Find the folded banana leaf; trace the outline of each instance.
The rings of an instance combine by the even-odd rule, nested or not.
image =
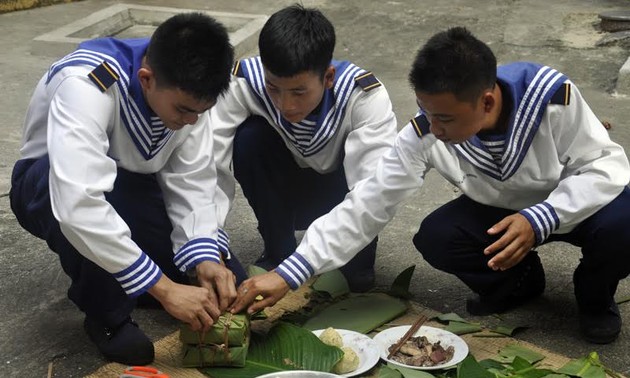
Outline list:
[[[224,345],[206,345],[184,344],[183,349],[182,367],[207,367],[214,366],[237,367],[243,367],[246,361],[249,344],[249,336],[243,342],[242,346],[227,347]]]
[[[230,347],[243,345],[245,339],[248,337],[250,328],[250,321],[248,316],[244,314],[236,314],[224,313],[219,318],[209,330],[204,333],[193,331],[186,325],[180,326],[180,339],[184,344],[221,345],[226,345]]]
[[[335,303],[324,309],[306,321],[303,325],[303,327],[310,330],[323,329],[330,327],[341,329],[352,330],[357,332],[366,334],[383,324],[393,319],[407,311],[407,305],[403,300],[379,293],[368,293],[353,296]]]

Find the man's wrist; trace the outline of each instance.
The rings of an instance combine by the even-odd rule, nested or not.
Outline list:
[[[147,290],[152,296],[159,300],[165,297],[170,290],[170,286],[174,283],[166,275],[162,275],[162,276],[152,287]]]
[[[306,259],[296,252],[283,261],[274,271],[276,273],[281,276],[290,288],[295,290],[296,289],[303,284],[315,273],[313,269]]]
[[[186,271],[195,267],[202,262],[208,260],[220,263],[221,259],[221,254],[218,249],[216,240],[209,238],[199,238],[190,241],[180,248],[174,257],[174,264],[182,271]]]

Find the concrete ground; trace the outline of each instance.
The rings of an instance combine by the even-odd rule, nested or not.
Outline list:
[[[630,152],[630,99],[614,94],[617,73],[628,56],[628,46],[619,44],[596,47],[596,42],[605,35],[598,30],[598,13],[628,7],[627,0],[495,0],[483,2],[468,0],[432,0],[364,1],[304,0],[305,5],[319,7],[336,25],[338,40],[335,57],[350,60],[375,72],[388,89],[401,126],[415,113],[414,96],[405,79],[415,52],[430,35],[449,26],[465,25],[492,47],[501,62],[529,60],[548,64],[567,74],[578,86],[598,116],[614,125],[610,135]],[[84,17],[117,1],[87,0],[0,15],[0,113],[0,323],[0,377],[45,377],[52,361],[53,377],[77,377],[85,375],[105,363],[82,331],[82,315],[66,297],[68,282],[55,256],[44,244],[21,229],[10,211],[7,196],[12,165],[18,157],[22,120],[34,85],[56,56],[46,56],[32,49],[32,38]],[[585,343],[579,339],[571,276],[580,256],[579,250],[569,245],[557,243],[540,248],[549,281],[543,298],[503,316],[506,321],[530,326],[517,337],[561,354],[575,358],[596,350],[609,367],[626,374],[630,374],[630,304],[620,305],[625,323],[620,339],[611,345],[601,346]],[[388,285],[398,273],[411,264],[417,265],[412,286],[414,300],[425,306],[444,312],[455,312],[486,325],[497,323],[495,317],[470,317],[465,311],[464,302],[471,292],[456,279],[429,267],[414,249],[411,240],[422,218],[445,201],[455,198],[460,193],[434,173],[430,173],[422,189],[402,206],[397,217],[381,234],[377,265],[378,285]],[[252,213],[241,195],[235,204],[228,228],[234,250],[244,263],[251,263],[263,248]],[[200,0],[137,0],[128,3],[221,11],[270,14],[293,0],[215,0],[211,2]],[[156,340],[174,331],[178,325],[166,312],[155,310],[136,310],[134,316],[151,338]],[[624,279],[617,292],[618,299],[630,297],[630,281]]]

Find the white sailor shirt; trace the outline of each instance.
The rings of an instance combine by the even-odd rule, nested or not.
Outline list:
[[[242,60],[236,64],[229,90],[210,111],[210,121],[215,140],[215,157],[218,175],[217,203],[219,210],[219,226],[223,227],[234,197],[235,181],[231,169],[234,134],[239,125],[251,115],[261,115],[277,130],[299,166],[308,167],[322,174],[334,171],[343,164],[349,189],[353,188],[358,182],[372,174],[379,158],[393,145],[397,131],[396,119],[386,90],[371,73],[347,61],[333,61],[336,71],[333,88],[325,92],[319,112],[298,123],[291,123],[285,120],[266,92],[263,67],[259,57]]]
[[[112,274],[130,297],[139,295],[154,285],[161,276],[161,269],[133,242],[128,226],[105,199],[104,192],[112,191],[118,167],[133,172],[148,174],[155,173],[163,193],[167,212],[174,229],[171,235],[176,266],[183,272],[203,261],[220,262],[219,237],[214,200],[216,179],[212,149],[212,136],[207,113],[202,114],[195,125],[188,125],[177,131],[168,130],[145,102],[136,74],[148,43],[148,39],[118,40],[108,38],[82,43],[78,50],[55,63],[37,85],[26,116],[21,158],[28,159],[49,155],[50,165],[49,183],[52,211],[67,239],[84,256]]]
[[[566,233],[616,198],[630,181],[630,168],[627,157],[622,147],[610,140],[608,133],[586,103],[576,86],[560,73],[550,68],[529,63],[515,63],[498,68],[498,81],[512,98],[514,106],[501,160],[497,162],[476,136],[461,144],[447,144],[430,135],[428,119],[421,114],[401,130],[392,149],[385,154],[378,164],[375,174],[357,185],[344,201],[309,227],[295,253],[281,263],[276,270],[293,289],[312,276],[344,265],[392,219],[399,203],[410,196],[422,185],[426,174],[432,167],[470,198],[482,204],[515,210],[527,218],[535,232],[537,245],[544,242],[551,233]],[[550,102],[556,93],[564,94],[565,103]]]

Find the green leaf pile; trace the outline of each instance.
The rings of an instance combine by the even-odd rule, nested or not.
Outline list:
[[[499,351],[499,360],[489,359],[478,361],[471,355],[467,356],[455,369],[431,371],[420,371],[402,367],[390,363],[379,368],[377,378],[569,378],[573,377],[586,378],[604,378],[608,376],[616,378],[622,377],[603,366],[599,360],[597,353],[593,352],[588,356],[571,361],[561,368],[556,370],[541,368],[535,366],[545,357],[538,353],[518,345],[510,345]]]
[[[252,334],[252,342],[250,346],[245,367],[241,368],[205,368],[200,370],[211,377],[222,378],[234,378],[253,377],[274,372],[288,370],[310,370],[330,372],[335,364],[342,358],[343,352],[339,348],[327,345],[322,342],[310,331],[288,323],[280,322],[271,329],[267,335]]]

